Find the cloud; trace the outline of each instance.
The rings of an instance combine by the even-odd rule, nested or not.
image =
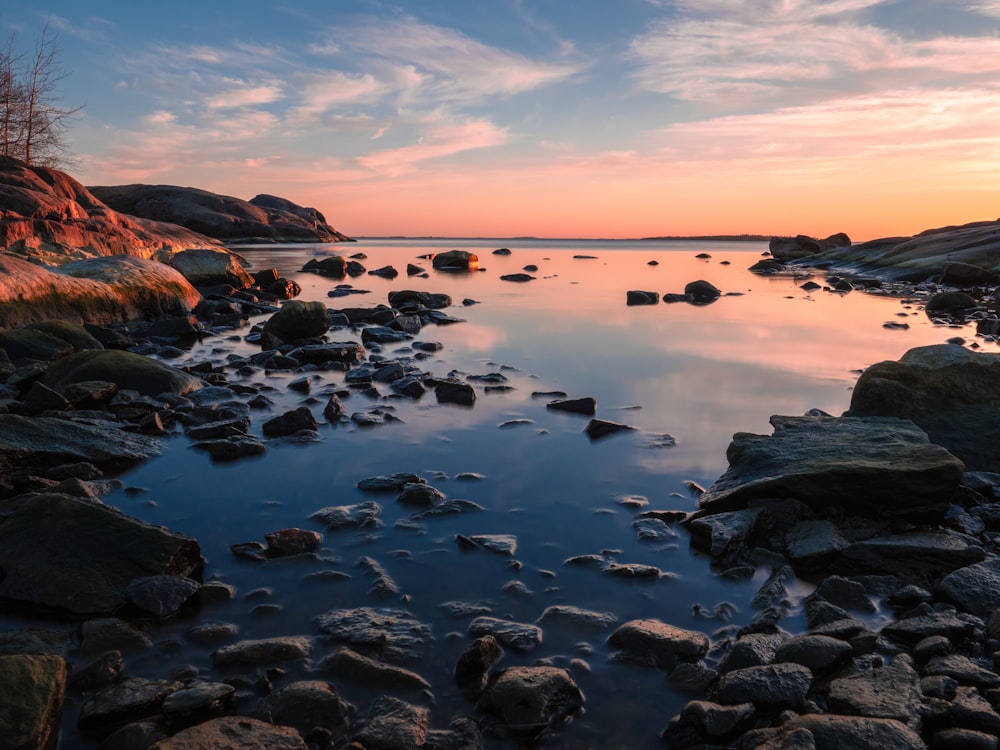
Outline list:
[[[311,120],[337,107],[350,104],[370,104],[376,102],[389,91],[389,87],[369,74],[353,74],[336,71],[308,75],[306,84],[298,92],[299,103],[290,112],[291,120]]]
[[[972,11],[989,17],[1000,18],[1000,3],[996,0],[990,0],[981,2],[971,2],[968,7]]]
[[[504,144],[507,140],[507,130],[494,126],[490,121],[480,119],[457,124],[442,125],[429,129],[427,133],[416,142],[410,145],[376,152],[357,159],[358,164],[382,176],[394,177],[414,171],[416,164],[429,160],[450,156],[469,150],[492,147]]]
[[[225,83],[231,85],[227,90],[219,91],[207,99],[207,106],[212,109],[228,109],[270,104],[283,98],[282,86],[277,83],[272,83],[260,85],[252,85],[245,81],[239,81],[231,79],[225,79]]]

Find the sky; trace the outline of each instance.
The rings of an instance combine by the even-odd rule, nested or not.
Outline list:
[[[129,0],[45,0],[16,4],[0,2],[0,26],[30,50],[47,20],[58,41],[62,105],[84,107],[69,133],[72,175],[88,186],[139,183],[191,186],[246,199],[265,192],[320,209],[335,228],[352,236],[415,236],[621,238],[715,234],[848,234],[854,241],[914,234],[924,229],[1000,217],[1000,0],[494,0],[488,3],[424,0],[395,4],[372,0],[213,0],[140,3]]]

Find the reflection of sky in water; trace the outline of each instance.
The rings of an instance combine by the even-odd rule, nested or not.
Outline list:
[[[706,559],[690,551],[685,533],[663,543],[639,543],[631,526],[636,514],[616,502],[622,495],[642,495],[657,509],[695,507],[682,482],[688,478],[707,486],[725,469],[725,450],[734,431],[770,433],[770,414],[799,414],[814,406],[836,414],[848,408],[855,369],[964,332],[933,328],[922,314],[899,319],[900,301],[853,293],[844,297],[798,289],[803,280],[758,278],[746,271],[764,249],[762,244],[510,243],[511,257],[493,256],[483,243],[369,242],[341,246],[243,249],[258,269],[274,266],[304,285],[303,299],[323,299],[330,307],[371,306],[385,302],[388,290],[410,288],[451,294],[456,305],[446,311],[468,322],[424,329],[419,338],[441,341],[445,350],[420,365],[438,377],[453,369],[476,375],[503,370],[515,391],[480,394],[473,409],[437,405],[431,393],[419,401],[391,400],[404,423],[366,430],[321,425],[321,443],[274,446],[261,458],[214,466],[178,436],[164,455],[130,472],[124,482],[149,490],[136,498],[118,492],[106,500],[142,518],[197,536],[208,561],[206,573],[234,584],[241,593],[267,586],[284,611],[267,619],[248,615],[255,603],[241,600],[198,617],[238,621],[245,637],[315,632],[312,617],[336,606],[376,605],[365,592],[370,583],[354,565],[360,555],[375,556],[413,599],[407,607],[434,626],[439,650],[420,671],[436,682],[449,673],[465,641],[442,638],[449,631],[463,632],[468,621],[443,619],[437,605],[450,599],[493,601],[496,614],[532,623],[548,604],[562,603],[615,612],[620,618],[655,617],[710,633],[726,623],[694,617],[691,605],[733,602],[741,625],[754,615],[747,602],[759,583],[730,584],[714,575]],[[472,498],[488,511],[428,521],[424,534],[393,527],[409,510],[382,496],[386,525],[376,538],[363,540],[349,531],[326,535],[330,562],[300,561],[254,565],[233,559],[228,546],[288,525],[316,528],[307,516],[318,508],[368,500],[354,485],[367,475],[415,470],[451,497]],[[655,736],[684,700],[667,692],[660,676],[608,665],[603,636],[593,639],[592,674],[579,677],[588,701],[588,713],[554,747],[573,747],[592,735],[597,747],[636,726],[642,736],[618,743],[656,748]],[[392,263],[402,274],[392,281],[370,276],[344,280],[372,293],[330,300],[325,294],[339,282],[296,272],[312,254],[366,252],[368,269]],[[582,434],[587,418],[550,411],[530,392],[555,390],[598,398],[598,416],[634,425],[639,431],[592,443]],[[561,564],[565,557],[617,549],[619,561],[654,564],[677,577],[634,584]],[[688,280],[706,278],[725,292],[745,292],[703,307],[680,304],[628,308],[624,296],[629,288],[680,293]],[[458,552],[454,534],[515,533],[521,572],[496,555]],[[418,254],[472,244],[487,271],[469,274],[436,273]],[[547,629],[543,646],[529,657],[508,653],[506,665],[553,657],[564,665],[583,636]],[[447,685],[437,685],[436,726],[470,709]],[[304,397],[286,389],[295,374],[271,377],[277,412],[302,404]],[[223,361],[228,350],[253,351],[245,345],[210,340],[190,358]],[[340,583],[304,584],[303,575],[324,567],[348,572],[353,578]],[[537,279],[522,285],[498,280],[530,263],[538,264]],[[341,385],[342,373],[316,373],[314,395]],[[535,593],[527,598],[506,594],[500,587],[516,577]],[[349,413],[381,404],[354,394],[345,403]],[[185,645],[184,659],[207,668],[208,653]],[[674,448],[649,448],[650,439],[665,432],[678,438]],[[430,279],[405,278],[408,261],[429,269]],[[453,477],[464,470],[486,475],[483,481],[463,482]],[[176,636],[193,623],[164,626],[161,638]],[[883,330],[888,320],[907,320],[910,331]],[[386,347],[385,356],[412,351],[405,345]],[[499,429],[509,419],[529,419],[531,423]],[[333,331],[333,341],[357,337],[349,331]],[[599,255],[595,260],[572,259],[574,253]],[[709,261],[693,258],[699,251],[714,255]],[[461,307],[466,296],[481,304]],[[323,396],[311,406],[319,416]]]

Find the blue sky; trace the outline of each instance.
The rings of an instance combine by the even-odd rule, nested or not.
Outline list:
[[[75,175],[86,184],[156,183],[189,185],[246,198],[265,191],[316,207],[348,234],[603,236],[740,232],[825,234],[843,230],[858,238],[912,233],[931,226],[998,217],[1000,202],[1000,0],[760,0],[680,0],[436,2],[176,2],[161,4],[40,0],[28,5],[0,5],[0,23],[29,47],[48,18],[69,77],[62,86],[64,104],[85,106],[71,133]]]

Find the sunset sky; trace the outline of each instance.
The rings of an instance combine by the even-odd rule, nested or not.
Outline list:
[[[351,235],[602,237],[736,233],[827,235],[842,230],[857,241],[1000,216],[1000,0],[498,0],[494,2],[339,0],[168,2],[37,0],[33,3],[0,3],[0,27],[17,32],[22,47],[30,48],[48,17],[61,49],[63,104],[85,106],[70,134],[75,176],[87,185],[142,183],[187,185],[248,199],[263,191],[320,209],[337,229]]]

